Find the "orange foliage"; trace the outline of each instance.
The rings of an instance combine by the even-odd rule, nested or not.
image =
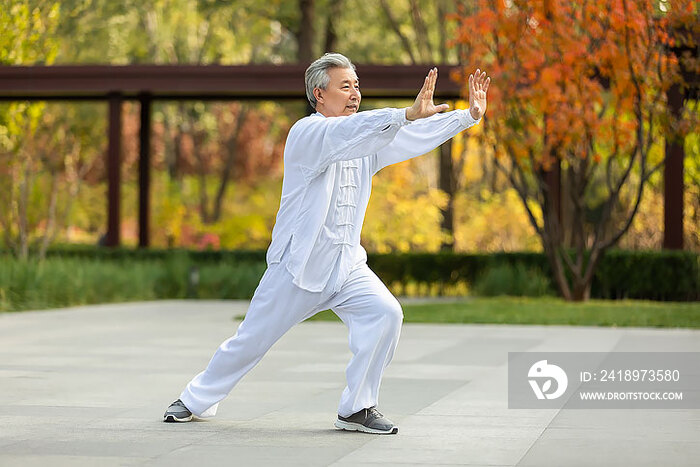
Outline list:
[[[601,158],[586,149],[587,141],[602,139],[619,146],[620,154],[628,153],[633,147],[637,122],[624,120],[627,114],[635,112],[637,104],[652,106],[659,103],[644,100],[648,90],[662,90],[671,85],[678,71],[677,62],[657,46],[670,39],[668,32],[669,25],[691,19],[696,8],[690,0],[663,2],[669,12],[659,11],[659,3],[646,0],[596,0],[583,3],[560,0],[534,2],[527,0],[479,0],[474,14],[452,16],[460,23],[456,41],[465,45],[463,82],[476,65],[487,70],[492,79],[487,118],[504,146],[512,148],[518,158],[528,157],[532,148],[535,168],[552,164],[547,156],[590,158],[595,163]],[[615,109],[609,112],[601,112],[602,109]]]
[[[540,238],[561,293],[566,299],[583,300],[588,297],[597,260],[628,230],[638,210],[644,185],[657,167],[650,162],[651,149],[659,135],[685,135],[697,122],[697,116],[684,119],[669,118],[665,91],[682,80],[679,59],[686,70],[698,70],[697,63],[688,63],[692,57],[670,48],[676,43],[691,50],[698,45],[697,3],[692,0],[589,0],[583,3],[566,0],[477,0],[477,7],[462,7],[454,17],[458,25],[457,39],[465,66],[460,78],[466,85],[468,74],[478,67],[490,74],[489,104],[481,140],[494,150],[497,160],[506,155],[509,164],[499,164],[517,191]],[[548,171],[557,166],[562,169],[562,196],[555,199]],[[531,201],[537,202],[544,219],[538,220],[529,206]],[[561,253],[572,246],[575,250],[575,260]],[[566,215],[559,215],[558,203]]]

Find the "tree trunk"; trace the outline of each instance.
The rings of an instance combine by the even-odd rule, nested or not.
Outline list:
[[[571,301],[580,302],[587,301],[590,297],[591,284],[581,280],[574,280],[573,283]]]
[[[219,187],[215,198],[215,202],[211,216],[211,221],[216,222],[220,219],[223,200],[226,189],[231,176],[236,158],[238,136],[242,128],[247,116],[248,110],[246,106],[242,106],[239,111],[235,129],[233,133],[226,143],[227,155],[225,163],[221,173]]]
[[[555,282],[563,298],[568,301],[572,301],[572,296],[571,289],[567,280],[564,267],[561,260],[558,255],[556,248],[549,240],[543,237],[543,247],[550,264]]]
[[[203,135],[199,132],[193,132],[193,152],[198,162],[199,195],[200,217],[203,223],[206,224],[210,223],[210,216],[208,210],[209,204],[206,183],[206,171],[205,162],[201,153],[201,149],[203,140]]]
[[[561,221],[562,217],[561,212],[561,162],[557,158],[555,163],[554,161],[552,168],[544,173],[544,182],[546,186],[546,191],[548,198],[548,204],[550,208],[548,215],[553,216],[559,227],[561,230]]]
[[[296,34],[298,48],[297,59],[299,63],[310,63],[313,59],[314,16],[314,0],[299,0],[299,9],[301,13],[301,19]]]
[[[26,259],[28,256],[28,228],[29,230],[28,219],[29,187],[31,183],[31,172],[29,158],[30,156],[25,154],[25,157],[22,178],[20,185],[20,193],[18,201],[18,249],[17,253],[19,258]]]
[[[381,6],[385,14],[386,19],[392,29],[396,33],[400,40],[404,50],[409,56],[412,64],[417,64],[416,56],[413,52],[411,42],[407,36],[402,33],[400,26],[397,20],[394,16],[389,6],[385,0],[380,0]]]
[[[430,63],[433,59],[433,55],[426,25],[422,17],[421,9],[416,0],[410,0],[410,6],[411,18],[414,26],[415,38],[418,44],[418,49],[423,62],[424,63]]]
[[[179,178],[179,167],[181,158],[182,146],[182,138],[183,132],[179,124],[171,124],[171,116],[166,113],[164,108],[164,123],[165,155],[164,155],[167,167],[168,174],[171,180],[175,180]]]
[[[341,0],[336,0],[331,2],[330,10],[327,21],[324,44],[324,52],[334,52],[337,44],[337,32],[335,27],[336,21],[341,12],[343,1]]]
[[[57,174],[53,173],[51,175],[51,184],[49,205],[47,221],[43,235],[38,256],[40,261],[44,259],[49,245],[53,237],[53,233],[55,229],[58,192],[58,178]]]

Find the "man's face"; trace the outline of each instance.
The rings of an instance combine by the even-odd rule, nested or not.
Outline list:
[[[327,117],[344,116],[350,115],[358,111],[361,99],[361,95],[359,87],[359,80],[354,70],[350,68],[332,68],[327,71],[330,80],[326,90],[316,88],[314,91],[317,101],[316,110]]]

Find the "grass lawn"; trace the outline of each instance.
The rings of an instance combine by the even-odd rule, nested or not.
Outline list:
[[[555,298],[538,298],[496,297],[466,299],[462,301],[407,304],[403,305],[405,322],[426,323],[491,323],[557,325],[619,326],[700,328],[700,302],[672,302],[592,300],[584,303],[571,303]],[[312,320],[338,320],[331,311],[325,311],[313,317]]]

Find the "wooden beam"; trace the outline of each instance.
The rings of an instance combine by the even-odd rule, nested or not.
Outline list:
[[[259,65],[229,66],[161,65],[91,66],[76,65],[72,66],[0,66],[0,100],[79,99],[96,99],[107,98],[110,93],[117,91],[126,99],[137,99],[142,93],[148,93],[155,99],[272,99],[305,99],[304,77],[305,65]],[[363,95],[367,97],[401,98],[415,97],[430,67],[425,65],[388,66],[372,65],[357,65],[357,72],[361,82]],[[437,65],[441,76],[434,95],[441,99],[460,99],[460,84],[450,79],[450,71],[459,68],[451,65]]]

